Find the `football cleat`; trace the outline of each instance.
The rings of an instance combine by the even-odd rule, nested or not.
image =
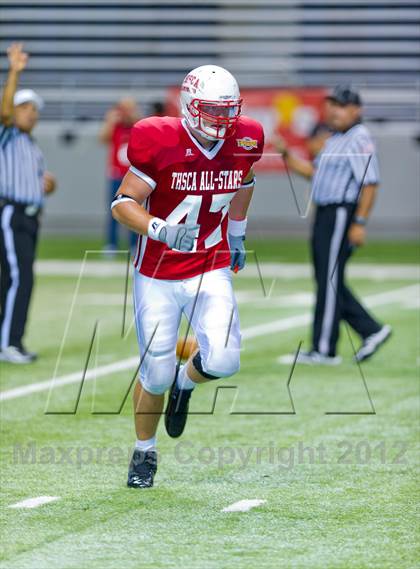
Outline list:
[[[188,416],[189,401],[192,391],[193,390],[180,389],[175,378],[171,388],[165,413],[165,425],[168,435],[173,438],[177,438],[183,433]]]
[[[157,471],[157,451],[142,451],[138,449],[135,449],[129,466],[128,475],[127,486],[131,488],[148,488],[153,487],[154,477]]]
[[[364,339],[362,345],[356,353],[353,359],[357,362],[361,362],[371,357],[380,347],[385,341],[389,339],[392,333],[392,328],[388,325],[384,325],[378,332],[371,335]]]

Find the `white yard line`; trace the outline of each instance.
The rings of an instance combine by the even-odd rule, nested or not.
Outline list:
[[[223,512],[245,512],[249,510],[262,504],[266,503],[266,500],[260,499],[245,499],[234,503],[226,507],[221,510]]]
[[[55,379],[54,378],[0,392],[0,401],[14,399],[35,393],[45,391],[55,387],[81,382],[83,371],[78,371],[60,377]],[[85,377],[85,382],[93,379],[106,376],[110,374],[132,368],[139,364],[139,357],[132,357],[127,359],[122,360],[109,364],[97,367],[87,371]]]
[[[244,329],[241,333],[243,339],[249,339],[275,332],[285,331],[303,326],[307,324],[311,321],[311,314],[305,314],[283,318],[275,321],[254,326]]]
[[[254,290],[241,290],[235,291],[235,296],[238,304],[257,304],[261,307],[267,307],[268,303],[270,307],[307,307],[312,306],[314,299],[314,294],[309,292],[296,293],[292,294],[270,294],[263,296],[262,288]],[[122,307],[124,304],[124,295],[121,293],[107,293],[100,292],[96,293],[82,293],[77,295],[77,301],[84,305],[93,306],[117,306]],[[130,294],[126,299],[126,305],[133,305],[132,297]]]
[[[125,277],[126,271],[126,264],[118,261],[113,262],[102,260],[86,260],[84,265],[83,261],[69,260],[65,261],[59,260],[41,260],[36,262],[35,269],[37,274],[45,276],[79,276],[83,265],[83,275],[89,277],[105,278],[110,276]],[[347,273],[350,278],[359,278],[371,280],[418,280],[420,276],[420,267],[412,264],[373,264],[350,263],[347,269]],[[263,278],[276,278],[287,279],[312,278],[312,266],[308,263],[260,263],[259,268]],[[235,278],[260,276],[256,263],[248,263],[244,270]]]
[[[372,264],[350,263],[346,268],[346,274],[349,278],[373,280],[375,281],[392,280],[420,280],[420,266],[411,264]],[[256,264],[249,263],[239,275],[246,277],[258,277],[261,272],[262,279],[273,278],[278,278],[288,280],[303,278],[313,279],[313,269],[311,264],[307,263],[259,263],[259,270]]]
[[[273,294],[263,295],[262,289],[255,290],[243,290],[235,291],[235,297],[239,305],[255,305],[261,308],[285,307],[289,308],[296,307],[312,307],[316,298],[313,292],[302,292],[290,294]],[[414,293],[419,293],[406,296],[401,294],[400,289],[378,293],[375,297],[374,301],[368,301],[370,306],[380,305],[389,298],[393,301],[400,302],[404,308],[420,308],[420,287],[417,285],[412,285],[403,289],[404,293],[408,290]],[[117,306],[122,307],[124,304],[124,296],[120,293],[82,293],[77,296],[77,300],[86,305],[111,306]],[[131,295],[126,298],[127,305],[132,305],[132,298]]]
[[[44,504],[50,503],[56,501],[60,499],[60,497],[48,496],[38,496],[40,497],[31,498],[24,500],[8,506],[10,508],[18,509],[23,508],[35,508],[40,506]]]
[[[78,371],[58,378],[53,378],[43,381],[7,390],[0,393],[0,401],[11,400],[35,393],[45,391],[60,386],[80,382],[82,378],[83,371]],[[249,327],[241,331],[243,339],[250,339],[276,332],[279,332],[301,327],[310,323],[312,318],[312,313],[308,313],[299,315],[287,317],[270,322]],[[364,300],[368,306],[375,306],[391,304],[392,303],[406,301],[410,295],[420,295],[420,285],[416,284],[368,296]],[[127,369],[134,369],[139,362],[138,356],[129,358],[88,370],[85,377],[85,381],[89,381],[99,377],[103,377],[119,371],[123,371]]]
[[[416,284],[408,286],[402,288],[375,294],[370,296],[365,299],[366,304],[370,307],[372,307],[389,304],[394,302],[398,303],[402,303],[407,302],[408,299],[415,299],[419,297],[420,293],[420,284]]]

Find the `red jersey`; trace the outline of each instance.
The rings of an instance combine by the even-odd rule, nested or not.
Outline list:
[[[127,126],[121,123],[117,123],[112,132],[108,157],[108,176],[113,179],[122,179],[125,175],[130,165],[127,156],[128,143],[130,136],[131,126]]]
[[[230,255],[227,237],[228,208],[232,199],[241,188],[253,185],[243,183],[252,166],[262,155],[264,140],[263,128],[258,122],[245,116],[240,116],[234,135],[225,140],[216,141],[212,148],[206,149],[194,138],[183,119],[171,117],[152,117],[138,121],[132,129],[128,150],[128,157],[131,164],[130,171],[147,182],[154,189],[144,204],[151,215],[165,220],[171,224],[186,223],[201,224],[194,250],[188,253],[171,250],[167,245],[144,236],[139,236],[137,250],[134,260],[135,269],[149,277],[173,280],[189,278],[205,272],[230,265]]]

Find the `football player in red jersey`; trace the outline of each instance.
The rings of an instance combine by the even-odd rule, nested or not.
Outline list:
[[[259,123],[241,114],[241,100],[237,81],[226,69],[212,65],[205,65],[192,70],[183,81],[180,94],[183,118],[153,117],[141,120],[132,128],[128,150],[128,157],[131,165],[112,203],[112,212],[115,219],[139,235],[137,250],[134,261],[134,307],[138,340],[142,359],[133,397],[137,440],[128,475],[128,487],[140,488],[151,487],[157,468],[156,431],[163,408],[165,391],[170,390],[165,416],[166,430],[171,437],[179,437],[185,428],[190,395],[197,384],[233,375],[239,370],[241,338],[237,306],[232,288],[231,271],[241,270],[245,263],[244,239],[247,221],[246,217],[254,186],[253,164],[261,157],[264,143],[263,129]],[[177,371],[176,346],[182,313],[186,315],[194,331],[199,347],[181,368]]]

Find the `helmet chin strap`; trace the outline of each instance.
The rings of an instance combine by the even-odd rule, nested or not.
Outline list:
[[[210,143],[213,145],[219,141],[219,140],[221,140],[206,133],[205,133],[199,128],[191,125],[187,119],[186,123],[193,136],[197,139],[200,144]]]
[[[227,128],[223,126],[219,128],[219,136],[216,136],[217,132],[218,132],[217,128],[212,127],[210,126],[206,126],[203,120],[196,128],[200,135],[206,139],[213,142],[217,142],[224,139],[224,134],[225,136]],[[211,133],[212,129],[215,133],[214,137]],[[207,128],[210,132],[206,131]]]
[[[221,127],[220,137],[212,136],[210,133],[204,132],[205,135],[209,137],[209,139],[216,141],[218,141],[225,138],[224,137],[224,136],[226,132],[226,127]],[[215,128],[214,130],[216,130]],[[203,132],[202,130],[201,132]],[[211,127],[210,128],[211,130]]]
[[[209,133],[201,129],[196,129],[197,135],[198,133],[201,137],[210,142],[217,142],[221,140],[221,139],[215,136],[213,136]]]

